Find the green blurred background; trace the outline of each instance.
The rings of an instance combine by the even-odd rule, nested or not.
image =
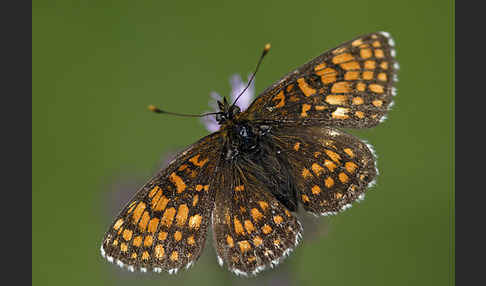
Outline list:
[[[404,1],[369,0],[327,1],[100,1],[39,1],[33,3],[33,285],[44,285],[199,285],[448,285],[453,284],[453,175],[453,84],[453,2],[424,0]],[[203,256],[192,269],[175,276],[129,273],[102,259],[99,249],[103,235],[114,216],[126,201],[156,170],[167,154],[188,145],[208,133],[197,119],[153,115],[145,108],[150,103],[178,112],[198,113],[208,109],[209,92],[216,91],[225,96],[231,91],[228,79],[234,72],[245,76],[251,72],[265,43],[272,42],[272,49],[256,78],[256,91],[260,92],[278,78],[322,52],[358,35],[381,30],[388,31],[394,36],[400,65],[398,94],[388,120],[376,128],[349,132],[369,141],[376,148],[380,173],[377,186],[367,195],[366,200],[338,216],[318,219],[316,223],[326,230],[310,240],[304,232],[304,241],[278,269],[266,271],[255,279],[238,278],[218,266],[212,244],[208,243]],[[304,230],[313,228],[304,222]]]

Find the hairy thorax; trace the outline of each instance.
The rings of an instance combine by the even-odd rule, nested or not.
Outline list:
[[[261,145],[264,144],[265,138],[269,133],[271,128],[268,126],[251,123],[248,121],[235,118],[236,119],[225,121],[220,130],[223,133],[223,137],[225,141],[225,159],[230,160],[237,158],[239,156],[257,156],[261,151]]]

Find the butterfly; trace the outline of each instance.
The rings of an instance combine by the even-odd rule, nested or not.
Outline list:
[[[295,248],[301,239],[303,229],[295,213],[299,207],[315,215],[334,215],[350,207],[352,202],[361,200],[377,176],[376,159],[372,146],[337,128],[371,128],[384,120],[396,94],[395,84],[398,64],[395,58],[394,41],[387,32],[378,32],[358,37],[326,52],[286,75],[265,90],[242,112],[239,107],[224,100],[218,102],[220,111],[215,114],[220,129],[191,145],[144,185],[120,212],[104,236],[100,252],[106,259],[130,270],[176,273],[181,269],[191,267],[201,254],[210,225],[219,264],[238,275],[255,275],[266,268],[275,266]]]

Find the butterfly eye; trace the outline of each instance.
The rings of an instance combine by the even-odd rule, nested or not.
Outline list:
[[[223,113],[220,113],[216,114],[215,118],[218,123],[220,123],[225,120],[224,114]]]

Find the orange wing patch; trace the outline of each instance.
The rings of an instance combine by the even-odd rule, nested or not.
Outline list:
[[[164,213],[161,220],[161,224],[168,228],[170,228],[172,224],[176,211],[174,207],[170,207],[172,208],[168,208]]]
[[[171,182],[174,183],[177,189],[178,194],[179,193],[183,192],[186,188],[186,184],[184,182],[181,177],[180,177],[175,173],[171,173],[169,179],[170,177]]]
[[[179,207],[176,218],[177,225],[180,227],[184,226],[187,218],[188,217],[189,209],[186,204],[183,204],[179,206]]]
[[[307,98],[308,97],[312,95],[316,94],[316,90],[311,87],[307,83],[304,78],[299,78],[297,81],[298,85],[300,89],[304,94]]]
[[[276,104],[275,106],[276,108],[280,108],[284,106],[285,104],[285,99],[284,92],[282,89],[273,99],[273,100],[277,100],[278,102],[277,106]]]
[[[316,72],[316,74],[321,76],[321,79],[322,83],[327,85],[328,84],[336,82],[338,74],[339,74],[335,69],[331,68],[326,68],[318,72]]]
[[[199,154],[195,156],[190,159],[189,158],[189,162],[193,163],[195,166],[202,167],[208,162],[208,159],[207,158],[203,160],[199,160],[200,155]]]

